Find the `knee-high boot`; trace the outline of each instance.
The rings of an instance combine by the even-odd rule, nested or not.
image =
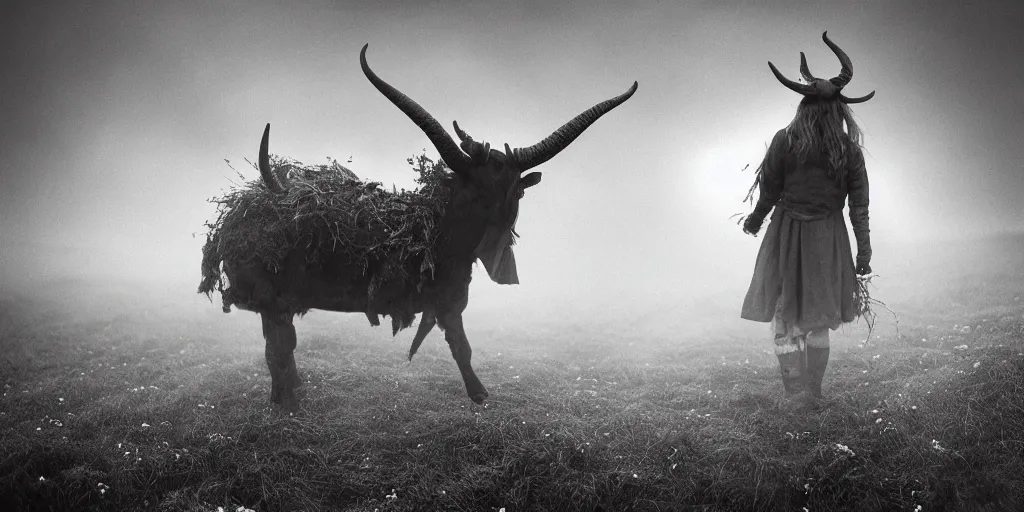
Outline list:
[[[808,388],[814,396],[820,398],[823,396],[821,387],[825,371],[829,358],[830,348],[823,348],[808,346],[806,350],[807,356],[807,380]]]
[[[821,387],[830,352],[829,332],[828,328],[821,330],[809,333],[807,337],[806,355],[807,367],[807,383],[809,391],[816,397],[820,398],[823,396]]]
[[[797,395],[807,389],[804,363],[803,358],[803,352],[798,345],[784,345],[776,347],[776,352],[779,362],[783,384],[787,395]],[[783,350],[789,350],[788,352],[780,353]]]

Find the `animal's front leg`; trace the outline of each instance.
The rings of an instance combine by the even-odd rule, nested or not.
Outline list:
[[[480,404],[488,397],[488,393],[472,369],[471,362],[472,350],[464,330],[461,313],[449,313],[440,316],[441,326],[445,331],[445,337],[462,376],[469,396],[475,403]]]

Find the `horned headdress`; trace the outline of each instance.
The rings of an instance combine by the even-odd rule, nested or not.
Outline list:
[[[823,40],[836,55],[840,61],[842,68],[839,75],[830,79],[824,79],[816,78],[810,73],[804,53],[800,53],[801,58],[800,71],[801,75],[808,83],[804,84],[791,80],[782,75],[774,65],[769,61],[769,67],[777,79],[788,88],[807,97],[816,97],[827,100],[835,99],[848,104],[865,102],[874,96],[875,91],[861,97],[851,98],[842,94],[841,90],[851,81],[853,74],[852,63],[847,54],[828,38],[827,31],[822,34]]]

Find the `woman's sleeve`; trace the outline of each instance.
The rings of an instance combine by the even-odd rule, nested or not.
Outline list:
[[[784,183],[784,175],[785,153],[787,149],[787,141],[785,131],[781,129],[775,136],[759,169],[760,174],[759,181],[759,197],[753,212],[749,215],[745,222],[745,229],[751,233],[758,233],[763,221],[780,199]]]
[[[860,149],[856,147],[856,152],[851,161],[851,165],[847,175],[849,196],[848,200],[850,221],[856,239],[858,250],[856,261],[858,272],[870,273],[870,263],[872,252],[870,241],[869,216],[869,183],[863,154]]]

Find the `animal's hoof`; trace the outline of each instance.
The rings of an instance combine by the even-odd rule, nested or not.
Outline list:
[[[477,392],[470,395],[471,400],[477,404],[482,404],[489,395],[485,390],[481,390]]]

